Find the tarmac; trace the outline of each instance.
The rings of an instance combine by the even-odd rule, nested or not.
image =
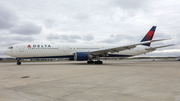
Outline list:
[[[157,60],[153,61],[151,60],[132,60],[102,61],[105,63],[102,65],[97,65],[93,64],[89,65],[82,61],[80,62],[73,61],[57,62],[22,62],[22,65],[16,65],[16,63],[0,63],[0,101],[180,101],[180,61],[170,60]]]

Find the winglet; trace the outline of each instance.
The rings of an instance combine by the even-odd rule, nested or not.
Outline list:
[[[153,26],[145,36],[141,41],[141,42],[145,41],[149,41],[152,40],[156,29],[156,26]],[[151,43],[147,43],[149,44],[144,44],[142,45],[149,46],[150,46]]]

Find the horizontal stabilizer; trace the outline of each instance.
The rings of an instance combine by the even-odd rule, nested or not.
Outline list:
[[[169,39],[161,39],[155,40],[151,40],[151,42],[162,41],[166,40],[170,40],[172,38],[167,38]]]
[[[169,44],[171,45],[167,45],[155,47],[146,48],[146,50],[157,50],[155,49],[160,48],[172,46],[175,44]]]

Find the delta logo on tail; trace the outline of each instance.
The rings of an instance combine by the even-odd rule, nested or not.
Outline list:
[[[141,41],[141,42],[146,41],[152,40],[156,29],[156,26],[153,26],[150,30]],[[149,44],[144,44],[142,45],[149,46],[150,46],[151,43],[147,43]]]

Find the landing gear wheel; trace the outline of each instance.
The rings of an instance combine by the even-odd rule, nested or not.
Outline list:
[[[95,64],[103,64],[103,62],[101,61],[95,61]]]
[[[94,61],[87,61],[88,64],[94,64]]]
[[[21,65],[21,61],[20,63],[18,60],[17,65]]]
[[[21,58],[16,58],[17,62],[17,65],[21,65],[21,61],[20,63]]]

